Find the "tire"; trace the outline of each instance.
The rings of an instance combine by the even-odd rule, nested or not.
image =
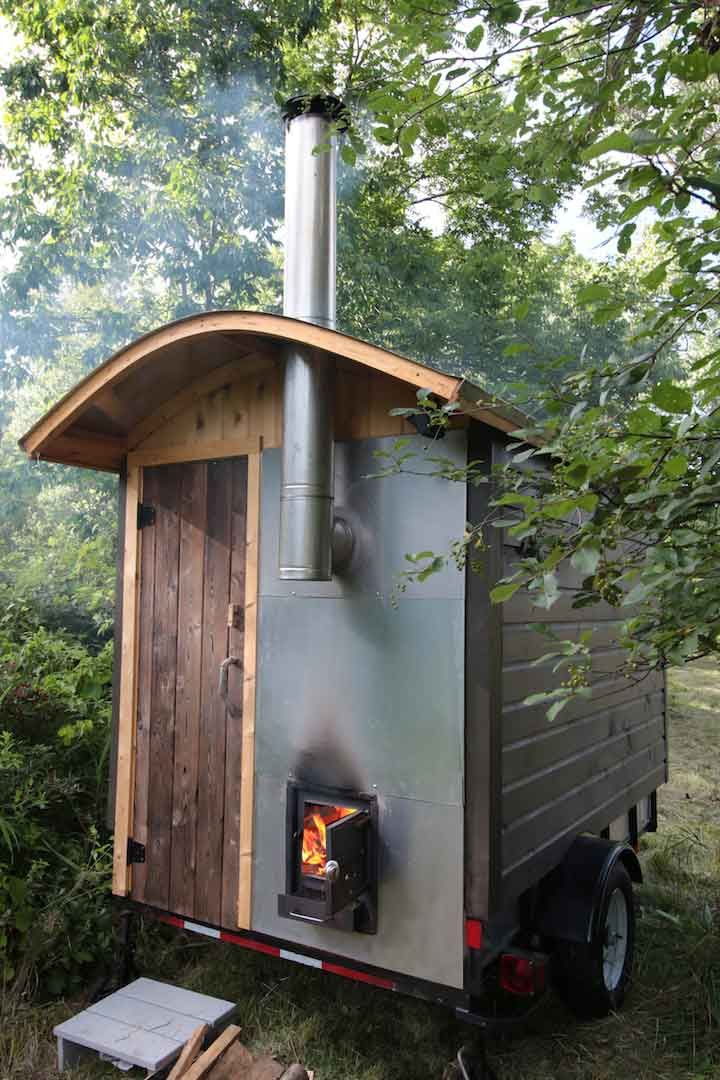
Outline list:
[[[610,873],[603,896],[594,934],[589,944],[557,940],[553,957],[553,978],[555,989],[568,1007],[580,1018],[599,1018],[621,1008],[631,979],[635,945],[635,915],[632,884],[627,871],[621,862],[617,862]]]

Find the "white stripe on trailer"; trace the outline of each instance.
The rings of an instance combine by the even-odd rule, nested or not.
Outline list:
[[[322,961],[318,959],[309,957],[286,950],[280,949],[280,957],[289,960],[311,967],[321,969],[322,967]]]
[[[190,931],[205,935],[212,938],[220,939],[221,933],[219,929],[217,929],[192,922],[188,920],[184,920],[184,929]]]

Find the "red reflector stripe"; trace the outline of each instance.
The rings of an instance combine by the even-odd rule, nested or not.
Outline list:
[[[320,966],[324,971],[347,978],[381,988],[392,990],[397,989],[397,984],[391,979],[351,969],[328,962],[313,961],[313,966]],[[287,955],[280,948],[226,931],[220,931],[219,936],[222,941],[235,944],[250,950],[278,957]],[[158,920],[173,926],[198,932],[198,925],[178,917],[170,915],[157,915]],[[296,954],[297,962],[303,962],[302,954]]]
[[[328,962],[322,962],[322,970],[337,975],[348,978],[382,988],[392,990],[396,989],[396,983],[390,979],[350,969]]]
[[[158,920],[169,925],[179,928],[184,928],[184,920],[180,918],[170,915],[163,915],[158,915]]]
[[[222,931],[220,935],[221,940],[239,945],[250,950],[278,957],[280,956],[280,948],[227,932]]]
[[[483,928],[481,920],[472,919],[466,919],[465,924],[465,937],[467,948],[474,950],[481,950],[483,942]]]

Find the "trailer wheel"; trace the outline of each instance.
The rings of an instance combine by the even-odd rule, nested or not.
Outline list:
[[[553,959],[554,983],[556,990],[571,1010],[582,1018],[600,1018],[621,1007],[631,978],[634,953],[635,929],[635,915],[631,880],[625,866],[618,860],[609,875],[591,940],[587,943],[557,941]]]

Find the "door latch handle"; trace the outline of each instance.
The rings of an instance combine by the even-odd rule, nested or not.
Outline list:
[[[219,678],[218,693],[226,701],[228,693],[228,675],[230,666],[237,666],[242,667],[242,662],[241,658],[234,656],[229,656],[221,662],[219,673]]]

